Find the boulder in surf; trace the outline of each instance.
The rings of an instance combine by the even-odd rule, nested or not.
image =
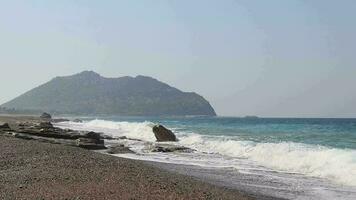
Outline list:
[[[52,119],[52,116],[49,114],[45,112],[41,114],[43,115],[40,116],[41,119],[48,120]]]
[[[177,139],[173,132],[170,130],[161,125],[157,125],[153,127],[153,132],[157,140],[157,142],[173,141],[177,141]]]

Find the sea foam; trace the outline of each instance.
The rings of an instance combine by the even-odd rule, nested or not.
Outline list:
[[[246,159],[256,164],[275,170],[291,173],[298,173],[309,176],[314,177],[324,178],[340,184],[352,186],[356,186],[356,151],[349,149],[328,148],[328,147],[289,142],[271,143],[258,143],[250,141],[242,141],[237,138],[221,136],[207,136],[195,133],[185,133],[176,131],[180,144],[194,149],[199,153],[218,154],[232,158],[242,159]],[[115,137],[125,136],[130,138],[153,142],[155,139],[152,129],[154,123],[148,122],[136,123],[138,122],[116,122],[101,120],[94,120],[83,123],[65,122],[58,125],[66,128],[70,128],[80,130],[87,130],[103,132],[111,135]],[[240,166],[232,166],[233,167],[240,168]],[[236,161],[231,164],[236,165]],[[226,163],[226,159],[222,162]]]
[[[330,148],[319,146],[288,142],[274,143],[257,143],[249,141],[242,141],[221,139],[220,137],[206,137],[198,135],[182,138],[180,142],[186,146],[194,148],[200,151],[211,153],[216,153],[232,157],[244,158],[253,161],[257,164],[274,169],[290,173],[299,173],[310,176],[324,178],[343,184],[348,185],[356,186],[356,151],[354,150]]]
[[[85,130],[101,132],[114,137],[120,137],[125,136],[132,139],[137,139],[154,142],[156,140],[152,132],[152,128],[154,125],[154,123],[148,122],[143,122],[139,123],[135,122],[115,122],[103,120],[93,120],[82,123],[68,122],[59,123],[57,126],[79,130]]]

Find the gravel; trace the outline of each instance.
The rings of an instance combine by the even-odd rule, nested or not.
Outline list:
[[[238,191],[208,184],[197,180],[191,177],[168,172],[148,164],[143,161],[130,160],[107,155],[79,148],[55,144],[44,143],[37,141],[17,139],[0,133],[0,199],[118,199],[250,199],[252,198]]]

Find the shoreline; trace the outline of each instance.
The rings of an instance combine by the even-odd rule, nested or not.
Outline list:
[[[193,177],[172,172],[150,164],[146,161],[141,161],[121,158],[75,147],[32,140],[28,140],[20,139],[0,133],[0,199],[80,199],[194,199],[266,199],[265,197],[257,195],[251,195],[238,190],[215,185]],[[10,123],[39,120],[39,118],[28,116],[0,116],[0,121]]]
[[[178,180],[168,192],[165,186],[159,186],[164,195],[151,197],[149,199],[253,199],[345,199],[354,199],[356,196],[355,187],[335,184],[325,179],[314,177],[309,177],[299,173],[293,173],[271,169],[251,163],[247,160],[240,159],[231,164],[218,156],[211,156],[205,153],[194,152],[195,148],[180,142],[155,142],[156,139],[152,129],[152,124],[129,124],[114,121],[107,124],[101,124],[97,127],[96,123],[84,122],[79,119],[72,118],[72,122],[66,119],[41,118],[34,116],[22,116],[16,115],[0,116],[0,135],[9,138],[42,143],[54,146],[57,145],[79,149],[111,157],[115,162],[132,163],[136,166],[139,166],[135,173],[139,174],[147,168],[152,168],[160,172],[156,173],[147,172],[146,177],[149,181],[158,174],[171,174],[166,178],[179,176],[196,181],[195,183],[189,182],[190,188],[183,193],[175,190],[174,186],[187,184]],[[66,159],[80,161],[82,168],[78,173],[95,168],[99,171],[110,169],[110,171],[118,171],[109,166],[101,165],[101,167],[93,166],[88,161],[77,156],[72,151]],[[133,191],[137,192],[137,187],[122,193],[127,196],[118,199],[137,198],[132,196]],[[148,181],[132,177],[128,177],[135,186]],[[204,188],[217,188],[216,190],[206,189],[201,193],[201,184],[210,185]],[[154,190],[155,185],[147,184],[148,191]],[[107,191],[95,186],[95,180],[91,186],[96,190]],[[147,199],[148,193],[144,194],[137,199]],[[56,155],[52,155],[52,162],[56,162]],[[82,180],[78,177],[77,184],[82,185]],[[3,122],[8,122],[10,126],[2,126]],[[24,157],[20,154],[15,153],[14,157]],[[99,193],[106,199],[108,194]],[[105,184],[118,185],[112,181]],[[25,147],[31,152],[34,147]],[[51,162],[47,162],[45,166],[52,166]],[[0,187],[5,187],[6,183],[0,183]],[[111,181],[111,176],[117,176],[113,174],[106,179]],[[36,156],[30,153],[29,158]],[[11,147],[9,151],[17,151]],[[165,179],[162,184],[167,185]],[[86,195],[85,200],[91,197]],[[100,198],[95,195],[95,199]]]

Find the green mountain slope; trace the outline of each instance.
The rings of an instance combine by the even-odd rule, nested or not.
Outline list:
[[[150,77],[140,76],[135,77],[107,78],[103,77],[96,73],[91,71],[86,71],[71,76],[63,77],[58,77],[38,87],[33,89],[18,97],[0,106],[24,110],[37,110],[67,114],[96,114],[119,115],[201,115],[216,116],[215,112],[207,100],[195,93],[186,93]]]

